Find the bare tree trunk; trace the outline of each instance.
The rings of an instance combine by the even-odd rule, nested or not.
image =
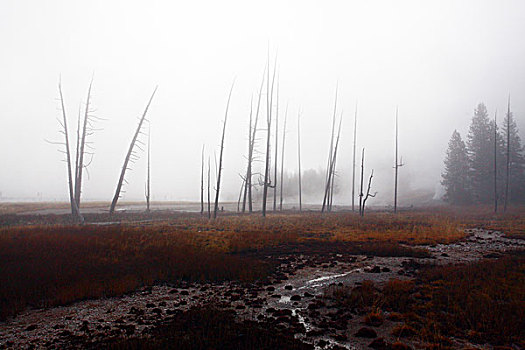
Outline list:
[[[268,189],[271,185],[270,174],[270,150],[271,128],[272,115],[273,95],[274,84],[275,80],[276,66],[275,61],[274,66],[271,88],[271,93],[270,90],[269,77],[270,65],[268,56],[268,61],[267,92],[267,137],[265,157],[265,168],[263,190],[262,217],[266,217],[266,212]]]
[[[365,148],[362,149],[361,166],[361,170],[360,187],[360,191],[359,198],[360,196],[359,203],[359,213],[362,217],[363,203],[362,203],[364,195],[363,190],[364,168]]]
[[[364,198],[362,206],[361,215],[362,216],[364,216],[365,212],[366,205],[366,201],[367,201],[369,197],[375,197],[377,193],[371,194],[370,193],[371,185],[374,172],[374,171],[372,168],[371,174],[369,178],[367,192],[365,197]]]
[[[82,130],[82,134],[80,142],[80,150],[78,155],[77,153],[78,164],[76,169],[75,188],[75,200],[78,208],[80,208],[80,201],[82,185],[82,180],[84,165],[84,160],[86,140],[88,126],[90,123],[89,119],[91,91],[92,87],[93,78],[92,78],[88,89]]]
[[[118,199],[120,198],[120,194],[125,177],[126,170],[128,169],[128,165],[133,154],[137,139],[139,135],[148,110],[155,94],[157,90],[156,86],[147,104],[136,130],[131,142],[126,156],[124,162],[119,179],[115,193],[112,201],[109,213],[111,215],[114,213]]]
[[[286,107],[283,131],[282,150],[281,162],[280,183],[280,201],[279,210],[282,211],[283,203],[283,184],[284,164],[285,146],[286,126],[287,120],[288,104]]]
[[[394,165],[395,173],[394,194],[394,213],[397,213],[397,207],[398,187],[398,168],[404,165],[403,163],[398,161],[398,109],[396,106],[395,128],[395,167]]]
[[[276,131],[275,138],[275,150],[274,169],[273,200],[273,209],[274,213],[276,211],[277,195],[277,185],[278,183],[277,179],[278,165],[277,167],[278,161],[278,127],[279,119],[278,120],[279,113],[279,77],[277,82],[276,101],[276,124],[275,133]]]
[[[297,118],[298,124],[298,172],[298,176],[299,184],[298,182],[299,188],[299,211],[302,211],[302,193],[301,172],[301,151],[300,130],[300,111]]]
[[[511,117],[510,104],[510,94],[508,100],[507,123],[507,133],[506,162],[506,177],[505,186],[504,209],[504,213],[505,211],[506,213],[509,194],[510,172],[510,121]]]
[[[331,182],[330,197],[330,201],[328,209],[330,211],[332,211],[333,200],[334,194],[334,188],[336,172],[337,156],[338,147],[340,136],[341,127],[342,121],[342,113],[341,111],[340,121],[339,123],[337,137],[334,152],[333,158],[332,173],[331,179],[330,184]]]
[[[356,105],[354,119],[354,123],[353,144],[353,152],[352,173],[352,212],[356,211],[355,210],[355,177],[356,157],[356,144],[357,116],[357,102]]]
[[[220,153],[217,180],[216,194],[214,206],[214,220],[217,216],[218,207],[219,203],[220,185],[222,170],[223,153],[224,147],[224,143],[226,126],[229,107],[231,96],[235,82],[233,82],[231,86],[229,94],[225,113],[225,117],[224,121],[223,128]]]
[[[240,190],[237,204],[237,212],[240,212],[240,204],[243,192],[245,185],[245,181],[246,183],[245,179],[243,179]]]
[[[146,211],[149,212],[150,210],[150,200],[151,192],[150,163],[151,153],[150,149],[151,143],[151,127],[149,124],[148,133],[148,142],[147,163],[147,178],[145,195],[146,199],[146,204],[147,206]]]
[[[252,125],[253,103],[253,94],[250,103],[249,125],[248,136],[248,164],[247,169],[246,176],[243,183],[244,183],[244,189],[243,200],[242,211],[244,214],[246,207],[246,203],[248,190],[248,186],[250,186],[250,183],[248,177],[252,175],[250,173],[251,163],[251,158],[250,160],[251,154],[251,147],[252,143],[251,139],[252,131]]]
[[[331,152],[331,157],[329,160],[328,177],[326,182],[325,193],[325,197],[323,202],[322,213],[325,209],[325,200],[326,202],[326,206],[329,212],[331,209],[331,204],[333,193],[333,178],[335,170],[335,166],[337,150],[339,141],[341,127],[342,119],[342,115],[338,127],[338,132],[334,150]],[[332,142],[333,144],[333,139]]]
[[[207,205],[208,219],[211,219],[211,208],[210,187],[211,183],[210,178],[210,157],[208,157],[208,164],[207,183]]]
[[[494,175],[493,173],[494,181],[494,212],[497,213],[498,209],[498,204],[497,183],[497,112],[495,113],[494,122],[494,160],[493,158],[494,164]]]
[[[324,212],[327,205],[330,201],[330,187],[331,173],[333,158],[333,149],[335,129],[335,124],[337,104],[338,87],[336,84],[336,90],[334,106],[331,134],[331,139],[330,144],[328,161],[327,168],[325,188],[324,196],[322,206],[322,212]]]
[[[72,215],[74,219],[82,223],[84,220],[81,214],[77,205],[74,197],[73,182],[73,178],[71,166],[71,156],[69,142],[69,137],[67,124],[67,120],[65,108],[63,95],[60,80],[58,86],[60,97],[61,105],[63,121],[62,122],[63,132],[65,139],[66,157],[68,176],[68,182],[70,202]]]
[[[250,214],[253,210],[252,187],[252,170],[256,137],[256,134],[261,102],[262,90],[264,86],[267,65],[265,65],[259,91],[258,98],[255,120],[252,128],[252,104],[250,111],[250,128],[248,156],[248,163],[246,175],[245,192],[246,197],[246,189],[248,193],[248,205]],[[245,210],[245,203],[243,203],[243,213]]]
[[[205,146],[203,144],[201,152],[201,191],[200,195],[201,203],[201,210],[200,212],[201,216],[203,215],[204,211],[204,150]]]

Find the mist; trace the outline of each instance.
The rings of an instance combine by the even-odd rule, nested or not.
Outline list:
[[[272,61],[276,56],[279,81],[279,128],[281,133],[286,108],[288,121],[285,154],[285,171],[290,178],[297,173],[297,115],[301,113],[301,159],[303,171],[326,171],[335,94],[338,88],[338,113],[344,113],[338,153],[335,204],[350,204],[353,120],[357,104],[357,150],[366,149],[366,176],[374,168],[374,190],[378,192],[369,205],[389,205],[393,199],[394,133],[395,110],[399,109],[399,151],[405,165],[399,170],[400,204],[409,205],[418,198],[439,198],[441,173],[448,140],[454,129],[466,134],[476,104],[484,102],[492,114],[505,111],[508,95],[512,97],[512,109],[522,135],[525,128],[525,41],[525,4],[521,1],[341,1],[327,2],[313,1],[219,1],[169,2],[165,1],[1,1],[0,5],[0,116],[2,123],[0,130],[0,200],[34,199],[68,201],[67,177],[63,154],[44,140],[62,140],[56,118],[60,116],[57,84],[61,78],[70,128],[73,133],[79,106],[83,106],[89,83],[93,76],[92,102],[99,130],[90,138],[96,150],[83,185],[83,200],[111,201],[130,140],[153,89],[159,87],[147,116],[151,123],[152,200],[200,200],[201,146],[214,167],[214,153],[218,156],[224,112],[230,86],[235,79],[225,138],[222,201],[237,200],[246,164],[250,99],[256,97],[268,55]],[[143,200],[147,158],[145,152],[128,173],[123,200]],[[310,203],[322,203],[322,190],[312,189],[305,199]],[[264,151],[264,115],[260,122],[258,150]],[[293,190],[288,201],[293,203]]]

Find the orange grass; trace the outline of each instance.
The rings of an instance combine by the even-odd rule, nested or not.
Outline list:
[[[406,213],[398,215],[375,213],[362,218],[351,213],[332,213],[323,215],[316,213],[297,214],[273,214],[264,219],[254,215],[224,216],[213,222],[195,215],[179,216],[176,220],[146,224],[63,226],[20,226],[0,228],[0,319],[17,312],[27,305],[40,306],[62,305],[80,299],[117,295],[132,291],[141,286],[162,282],[191,281],[252,281],[266,278],[273,270],[270,261],[263,262],[260,258],[237,253],[261,250],[273,247],[278,250],[285,247],[309,248],[311,242],[320,247],[324,242],[335,249],[338,242],[352,244],[347,252],[391,255],[416,254],[407,248],[399,247],[398,243],[417,244],[430,244],[451,242],[465,236],[456,223],[445,218],[421,213]]]

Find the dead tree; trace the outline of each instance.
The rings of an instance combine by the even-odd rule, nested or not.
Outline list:
[[[72,170],[70,147],[66,113],[64,101],[61,84],[60,80],[58,86],[59,92],[61,105],[62,115],[62,121],[58,120],[63,130],[61,132],[64,136],[65,140],[64,143],[51,143],[58,144],[63,144],[65,147],[66,161],[67,165],[68,179],[69,194],[72,216],[76,221],[83,222],[84,220],[80,212],[74,197],[74,186]]]
[[[277,197],[277,187],[278,183],[277,179],[278,165],[277,167],[278,161],[278,140],[279,108],[279,76],[277,81],[276,102],[276,120],[275,125],[276,123],[275,132],[275,144],[274,149],[275,147],[274,169],[273,200],[273,210],[275,213],[276,209]]]
[[[493,159],[494,167],[493,175],[494,189],[494,212],[497,213],[498,209],[498,203],[497,182],[497,174],[498,176],[497,169],[497,141],[498,137],[497,128],[497,111],[495,112],[494,123],[494,155]]]
[[[217,180],[216,193],[214,207],[214,211],[213,218],[215,219],[217,216],[218,208],[219,204],[220,186],[222,170],[222,166],[224,146],[225,133],[226,129],[228,112],[231,96],[235,82],[232,83],[230,90],[226,107],[225,116],[223,127],[220,152],[218,169]]]
[[[337,104],[338,87],[336,84],[336,89],[334,107],[332,122],[331,136],[328,161],[326,177],[325,188],[324,196],[322,206],[322,212],[324,212],[326,206],[330,199],[330,184],[332,167],[333,157],[334,136],[335,132],[335,124]]]
[[[362,149],[361,166],[361,170],[360,185],[360,189],[359,198],[360,196],[359,203],[359,214],[362,215],[363,205],[363,199],[364,195],[363,191],[364,171],[364,162],[365,152],[365,148]]]
[[[80,201],[82,185],[83,171],[89,164],[85,165],[84,162],[84,156],[86,153],[86,140],[87,136],[91,135],[93,131],[93,122],[90,107],[93,78],[92,77],[89,87],[86,101],[85,110],[81,135],[80,141],[77,136],[77,152],[76,158],[75,181],[75,201],[79,209],[80,207]],[[77,129],[77,135],[78,137],[80,133],[78,129]],[[78,126],[80,126],[80,122],[79,120]]]
[[[204,146],[205,148],[204,144],[202,147],[201,156],[201,191],[200,195],[201,203],[201,210],[200,212],[201,216],[203,215],[204,211]]]
[[[395,128],[395,163],[394,167],[395,171],[394,192],[394,213],[397,213],[397,207],[398,187],[398,169],[404,165],[401,159],[401,162],[399,162],[398,153],[398,109],[396,106]]]
[[[211,183],[210,178],[210,157],[208,157],[208,161],[207,178],[207,205],[208,219],[211,219],[211,207],[210,188]]]
[[[254,122],[252,127],[252,106],[251,104],[250,115],[249,142],[248,157],[248,162],[246,175],[245,190],[245,198],[247,191],[249,212],[251,213],[253,210],[252,187],[252,180],[253,176],[252,172],[253,166],[256,137],[257,128],[261,102],[262,91],[264,86],[266,71],[268,67],[265,65],[262,78],[258,96],[258,99]],[[242,211],[245,212],[246,206],[246,200],[243,200],[243,206]]]
[[[338,128],[338,132],[334,150],[333,159],[332,169],[331,172],[332,174],[330,184],[330,199],[328,207],[328,211],[332,210],[333,199],[334,195],[334,188],[336,172],[337,157],[339,140],[340,139],[340,135],[342,120],[342,111],[341,113],[340,120]]]
[[[356,211],[355,210],[355,205],[354,207],[355,199],[355,177],[356,157],[356,144],[357,116],[357,103],[356,103],[354,119],[353,141],[353,151],[352,172],[352,212]]]
[[[300,124],[300,111],[299,111],[297,120],[298,124],[298,129],[297,127],[298,135],[298,174],[299,204],[299,211],[302,211],[302,193],[301,172],[301,153]]]
[[[506,134],[507,143],[506,146],[506,164],[505,185],[504,208],[504,213],[505,211],[506,213],[509,194],[510,174],[510,163],[511,165],[510,158],[510,123],[511,119],[510,100],[510,96],[509,94],[508,103],[507,117]]]
[[[151,152],[150,148],[151,144],[151,127],[149,124],[148,133],[148,141],[147,162],[147,179],[145,188],[146,206],[147,206],[146,211],[149,212],[150,210],[151,184],[150,173],[150,164]]]
[[[130,161],[133,162],[139,157],[135,155],[134,149],[136,147],[140,149],[140,146],[136,145],[138,137],[141,133],[141,131],[143,124],[146,119],[146,115],[155,94],[157,90],[156,86],[152,94],[140,119],[137,127],[131,142],[126,156],[124,162],[113,199],[110,207],[109,214],[111,215],[114,213],[118,199],[119,199],[123,184],[125,180],[125,174],[128,169],[128,165]]]
[[[367,201],[369,197],[375,197],[377,193],[376,191],[374,194],[370,194],[372,180],[374,172],[373,168],[372,170],[369,178],[367,192],[363,200],[361,212],[360,211],[361,216],[364,216],[365,212],[366,205],[366,201]]]
[[[269,75],[270,67],[268,68],[267,75],[267,137],[265,157],[265,167],[263,189],[262,216],[265,217],[266,215],[267,198],[268,192],[268,188],[272,186],[270,178],[270,150],[271,128],[272,115],[273,95],[274,84],[275,80],[276,66],[275,61],[274,66],[271,88],[270,92]],[[278,58],[276,56],[275,60]],[[268,61],[269,63],[269,56]]]
[[[285,116],[283,130],[282,148],[281,161],[280,183],[280,201],[279,210],[282,211],[283,203],[283,183],[284,165],[285,145],[286,128],[287,118],[288,109],[288,105],[287,104],[285,112]]]

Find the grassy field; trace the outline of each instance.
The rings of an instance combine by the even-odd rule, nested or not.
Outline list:
[[[12,226],[0,228],[0,278],[3,282],[0,288],[0,317],[4,318],[30,306],[42,307],[60,305],[83,299],[117,295],[132,291],[142,286],[158,283],[176,283],[180,281],[226,281],[252,282],[266,279],[273,271],[274,261],[262,258],[252,253],[271,248],[280,253],[293,249],[319,253],[339,250],[346,253],[388,256],[425,256],[424,252],[399,245],[431,244],[452,242],[465,236],[456,222],[420,213],[409,213],[394,216],[380,213],[361,218],[351,213],[336,213],[326,214],[307,213],[303,214],[271,215],[264,220],[258,216],[228,216],[212,221],[193,215],[181,216],[174,220],[160,223],[109,225],[39,225]]]

